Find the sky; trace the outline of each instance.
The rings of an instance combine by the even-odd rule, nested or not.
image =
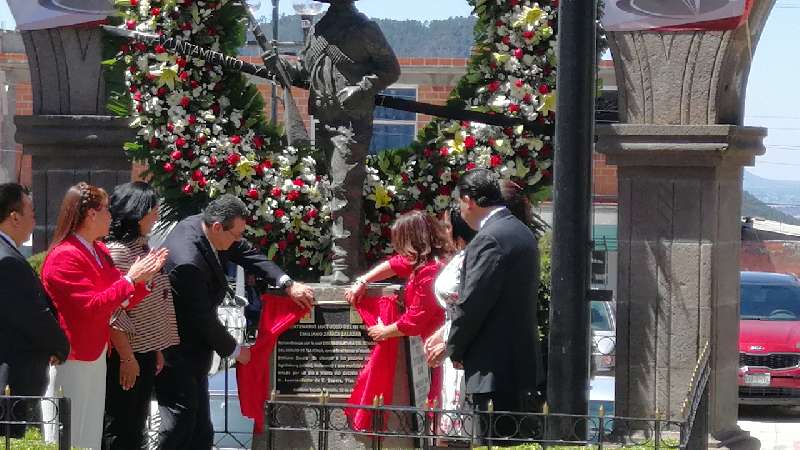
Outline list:
[[[797,28],[800,18],[800,0],[777,0],[754,55],[748,84],[745,111],[745,125],[769,127],[769,135],[765,142],[767,146],[766,155],[757,158],[756,166],[748,170],[765,178],[800,181],[800,84],[796,81],[800,74],[800,33]],[[359,0],[356,6],[370,17],[380,18],[430,20],[470,15],[471,9],[465,0]],[[0,21],[6,29],[14,28],[14,22],[5,0],[0,0]],[[271,16],[271,0],[261,0],[257,16]],[[285,0],[279,3],[281,14],[293,14],[292,0]],[[254,3],[260,0],[249,0]]]

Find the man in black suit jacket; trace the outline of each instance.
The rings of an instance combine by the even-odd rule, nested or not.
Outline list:
[[[33,205],[30,195],[24,187],[15,183],[0,184],[0,390],[9,387],[13,396],[41,396],[45,394],[47,383],[48,363],[59,363],[65,361],[69,353],[69,344],[54,315],[38,277],[18,249],[30,236],[35,224]],[[21,420],[34,421],[39,420],[38,402],[15,402],[12,412],[14,417],[0,417],[0,420]],[[24,432],[25,426],[15,426],[11,428],[11,437],[20,437]],[[0,436],[4,435],[6,429],[4,425],[0,429]]]
[[[314,300],[312,290],[307,286],[294,282],[276,265],[242,238],[246,227],[246,219],[250,214],[242,201],[231,195],[224,195],[210,203],[202,214],[189,217],[177,224],[164,242],[170,254],[165,266],[171,281],[180,341],[178,345],[164,350],[165,366],[155,382],[161,418],[160,449],[210,449],[213,441],[213,429],[210,417],[207,375],[212,363],[213,351],[224,357],[231,357],[245,365],[250,359],[250,351],[248,347],[238,345],[218,318],[217,309],[225,297],[228,285],[223,268],[227,261],[231,261],[285,289],[290,298],[301,306],[310,307]]]
[[[542,370],[537,323],[537,313],[539,274],[539,261],[537,241],[530,228],[518,219],[504,205],[497,176],[486,168],[468,171],[459,180],[458,191],[461,214],[469,226],[478,232],[466,248],[458,302],[454,309],[454,316],[447,344],[447,351],[453,363],[462,365],[465,371],[466,393],[477,410],[486,411],[491,400],[495,411],[530,411],[542,376]],[[499,421],[494,425],[498,435],[513,435],[515,428],[511,421]]]

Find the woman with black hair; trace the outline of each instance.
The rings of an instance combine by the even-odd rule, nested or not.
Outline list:
[[[164,365],[164,359],[161,351],[168,347],[178,344],[179,340],[169,278],[161,271],[153,277],[149,285],[150,293],[135,307],[129,310],[118,310],[111,322],[111,342],[113,347],[108,362],[103,440],[103,449],[140,449],[144,442],[146,421],[156,376]],[[107,245],[116,267],[123,271],[148,252],[148,236],[158,218],[158,198],[153,189],[145,182],[133,182],[117,186],[110,198],[109,207],[112,218]]]

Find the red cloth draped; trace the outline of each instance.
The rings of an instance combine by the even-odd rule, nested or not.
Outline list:
[[[262,308],[258,335],[255,343],[251,349],[251,361],[245,365],[237,365],[237,381],[240,405],[243,416],[252,418],[254,422],[254,433],[263,432],[264,422],[264,405],[268,397],[269,389],[270,370],[269,365],[270,356],[280,335],[293,326],[309,311],[300,307],[287,297],[264,294],[262,298]]]
[[[365,365],[361,370],[357,378],[348,403],[352,405],[367,406],[372,406],[375,396],[383,395],[384,404],[388,405],[392,404],[394,387],[395,372],[399,346],[401,339],[393,338],[376,343]],[[399,309],[394,295],[377,298],[364,298],[357,304],[356,308],[367,327],[375,326],[379,317],[384,324],[390,324],[397,321],[399,314]],[[372,430],[372,415],[370,411],[354,408],[346,408],[345,412],[353,429],[360,430]]]

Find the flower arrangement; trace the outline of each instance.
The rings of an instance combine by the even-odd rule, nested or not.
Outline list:
[[[174,221],[197,212],[211,199],[222,194],[234,194],[245,201],[252,215],[248,218],[247,237],[292,274],[303,279],[313,279],[324,270],[329,240],[327,236],[329,218],[328,203],[324,197],[326,178],[318,175],[312,149],[286,147],[278,129],[269,125],[264,114],[264,102],[256,87],[240,73],[226,71],[201,59],[167,52],[162,45],[109,38],[109,67],[125,75],[116,78],[120,84],[112,87],[112,98],[108,108],[114,112],[132,116],[132,126],[138,128],[136,141],[125,144],[125,149],[132,158],[146,163],[148,178],[164,197],[165,220]],[[244,43],[244,11],[240,4],[227,0],[115,0],[120,16],[114,19],[120,27],[177,38],[233,56]]]
[[[395,216],[412,209],[426,209],[438,214],[451,203],[456,184],[462,172],[478,167],[494,169],[503,177],[517,182],[534,201],[548,196],[552,181],[553,129],[555,114],[555,28],[557,7],[556,1],[506,0],[470,0],[478,17],[475,31],[476,43],[465,75],[448,100],[450,106],[522,118],[539,124],[544,131],[537,134],[521,126],[505,128],[475,123],[436,119],[420,131],[418,141],[409,148],[390,151],[371,157],[365,189],[367,199],[366,222],[368,234],[364,247],[369,260],[379,260],[392,251],[389,242],[389,227]]]
[[[248,222],[247,236],[296,278],[313,279],[327,269],[330,240],[330,214],[325,196],[327,179],[317,174],[314,149],[287,147],[278,129],[269,125],[264,116],[264,102],[256,88],[241,74],[214,66],[201,59],[171,54],[161,46],[108,37],[107,65],[114,74],[107,77],[111,94],[109,110],[120,115],[130,115],[139,130],[135,141],[124,145],[131,158],[146,162],[149,178],[165,199],[166,220],[176,220],[198,211],[209,199],[227,192],[245,200],[252,214]],[[548,196],[551,183],[553,150],[552,133],[555,114],[555,50],[556,0],[468,0],[477,15],[475,47],[465,75],[447,100],[450,106],[522,118],[540,124],[538,135],[522,126],[503,128],[437,118],[420,131],[418,140],[408,148],[386,151],[369,158],[364,190],[366,239],[363,247],[370,262],[391,253],[389,227],[396,216],[412,209],[427,209],[438,214],[450,204],[459,175],[475,167],[493,168],[503,177],[516,181],[534,201]],[[242,6],[230,0],[115,0],[120,16],[112,19],[119,27],[176,37],[232,56],[243,45],[245,33]]]

